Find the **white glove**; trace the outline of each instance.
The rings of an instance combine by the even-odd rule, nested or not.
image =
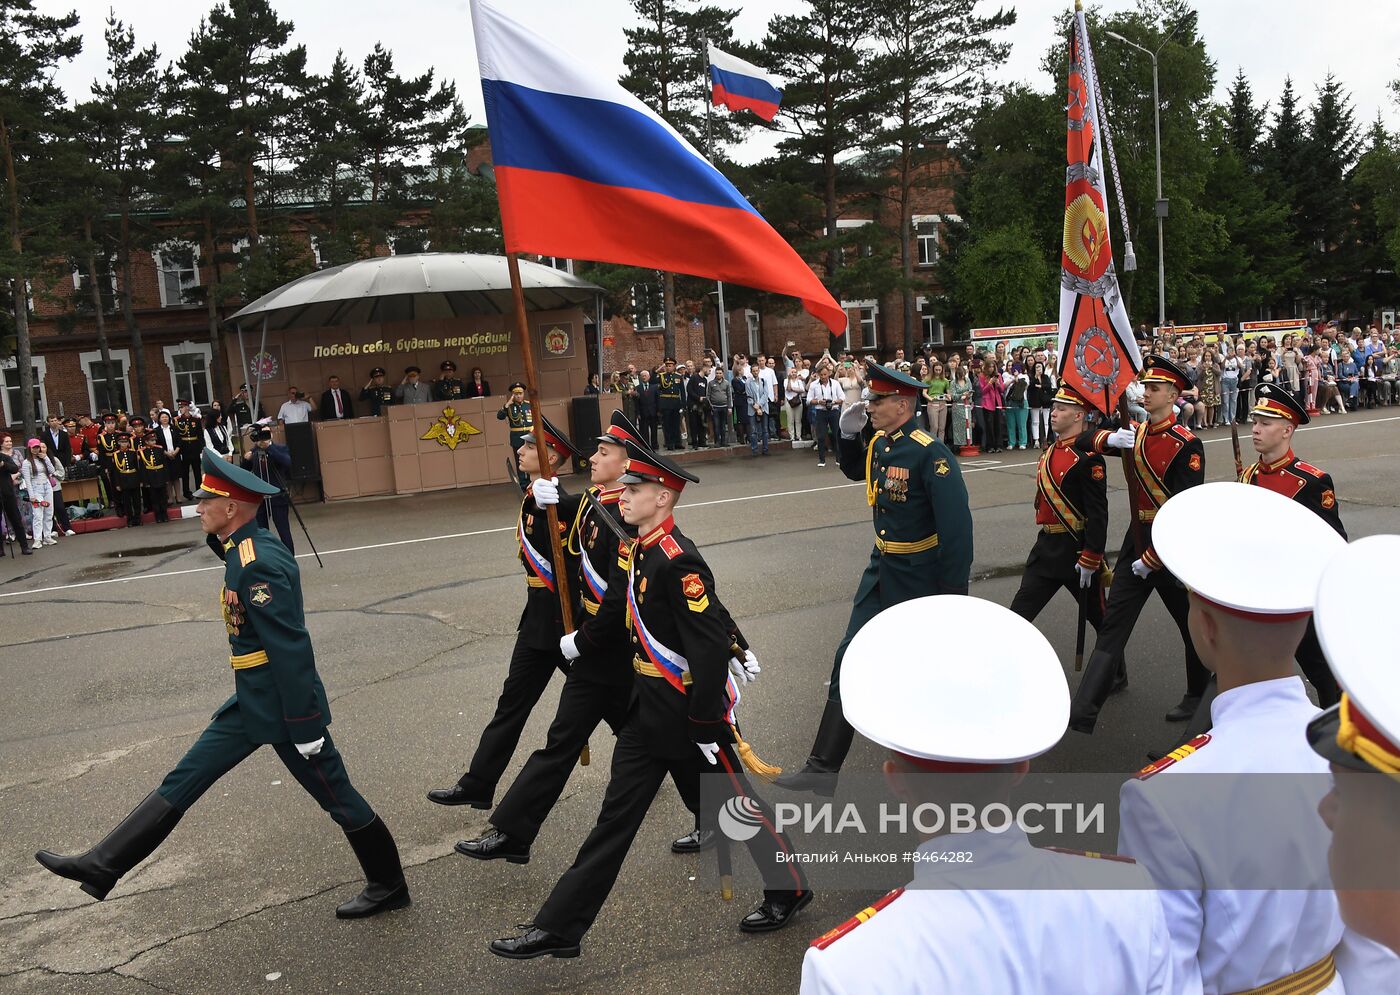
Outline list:
[[[1135,426],[1130,425],[1123,428],[1119,428],[1110,434],[1107,440],[1107,445],[1119,449],[1129,449],[1133,447],[1135,442],[1136,430]]]
[[[98,460],[98,455],[95,451],[89,454],[90,461],[94,462]]]
[[[756,656],[749,650],[745,650],[743,658],[733,657],[729,658],[729,669],[732,675],[744,685],[751,683],[756,680],[761,672]]]
[[[702,743],[696,744],[710,765],[717,765],[717,757],[720,751],[719,744],[713,743]]]
[[[1086,589],[1091,587],[1094,578],[1098,571],[1076,563],[1076,568],[1079,580],[1079,588]]]
[[[1152,568],[1146,564],[1142,558],[1138,558],[1133,563],[1131,567],[1133,573],[1140,579],[1146,580],[1153,572]]]
[[[303,758],[307,759],[318,754],[324,745],[325,737],[323,736],[312,742],[295,744],[296,748]]]
[[[576,645],[577,632],[576,630],[561,637],[559,644],[560,651],[566,660],[571,661],[578,659],[581,655]]]
[[[853,438],[857,436],[866,424],[867,416],[866,412],[867,403],[864,399],[855,402],[843,409],[838,419],[839,430],[844,437]]]
[[[540,478],[533,482],[531,492],[536,504],[541,507],[559,504],[559,482],[557,478]]]

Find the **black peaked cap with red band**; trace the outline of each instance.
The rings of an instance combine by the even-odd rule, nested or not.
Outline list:
[[[1284,419],[1292,422],[1295,426],[1308,424],[1310,420],[1305,408],[1285,389],[1277,384],[1263,383],[1256,388],[1256,402],[1251,411],[1252,415]]]
[[[1168,383],[1176,387],[1178,391],[1186,391],[1190,386],[1190,380],[1186,373],[1177,365],[1165,357],[1153,354],[1146,358],[1141,376],[1143,383],[1154,382]]]
[[[637,442],[641,440],[641,433],[634,424],[619,408],[613,411],[608,429],[601,435],[597,437],[594,441],[624,445],[629,440]]]
[[[559,430],[546,418],[541,415],[540,422],[547,445],[568,458],[582,458],[583,455],[564,433]],[[533,442],[534,436],[532,432],[525,437],[525,441]]]
[[[628,456],[624,474],[618,479],[623,485],[647,482],[656,483],[678,492],[682,491],[687,482],[696,483],[700,479],[689,473],[670,460],[654,452],[637,440],[627,440],[625,444]]]

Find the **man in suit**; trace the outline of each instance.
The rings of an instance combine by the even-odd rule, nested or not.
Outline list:
[[[74,462],[74,452],[71,437],[64,428],[61,419],[56,415],[50,415],[47,420],[47,427],[43,436],[50,457],[61,463],[66,468]]]
[[[328,388],[321,396],[319,407],[319,414],[322,421],[350,419],[355,417],[353,406],[349,393],[341,388],[340,377],[333,375],[328,378]]]
[[[637,414],[648,446],[653,449],[657,449],[657,437],[660,413],[660,397],[657,384],[653,381],[649,370],[643,369],[640,373],[640,379],[636,387]]]
[[[689,440],[690,447],[694,449],[706,448],[706,431],[709,418],[708,411],[708,383],[705,377],[695,371],[693,362],[688,361],[686,365],[685,395],[687,407]]]
[[[108,836],[84,854],[69,856],[41,850],[35,857],[50,872],[79,882],[84,892],[101,901],[122,877],[159,847],[190,807],[222,777],[266,744],[271,745],[290,774],[342,829],[368,880],[361,894],[337,907],[337,918],[360,918],[408,906],[411,902],[394,839],[378,815],[353,786],[329,729],[331,715],[306,626],[299,570],[292,554],[256,523],[257,509],[277,488],[224,460],[208,447],[202,451],[202,481],[196,493],[201,524],[212,548],[225,563],[220,601],[235,689],[176,767]]]

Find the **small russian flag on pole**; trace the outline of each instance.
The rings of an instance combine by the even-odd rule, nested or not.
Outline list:
[[[716,106],[724,106],[733,111],[749,110],[767,121],[771,121],[777,113],[782,97],[782,82],[778,78],[754,65],[709,45],[708,50],[709,69],[712,88],[712,103]]]

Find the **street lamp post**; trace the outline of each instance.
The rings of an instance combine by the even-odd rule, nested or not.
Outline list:
[[[1155,52],[1140,45],[1113,31],[1105,31],[1106,35],[1146,54],[1152,63],[1156,174],[1156,201],[1155,210],[1157,226],[1158,254],[1159,326],[1165,326],[1164,220],[1167,215],[1167,201],[1163,198],[1162,181],[1158,56],[1162,49],[1182,25],[1178,24],[1176,29],[1166,36]]]

